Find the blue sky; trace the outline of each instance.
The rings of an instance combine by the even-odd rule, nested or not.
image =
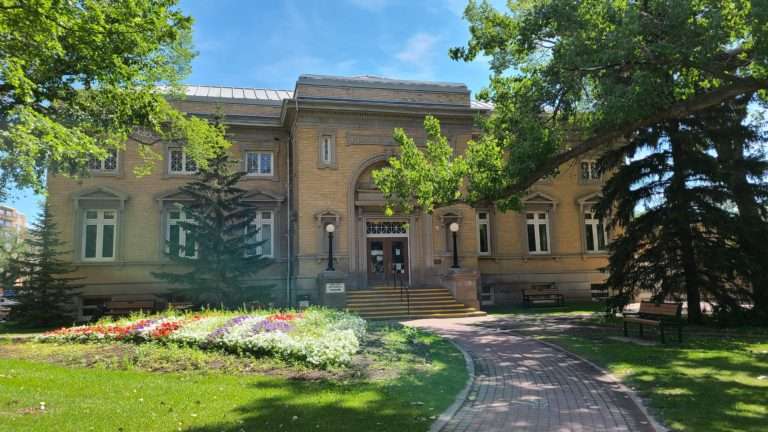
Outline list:
[[[463,82],[475,93],[487,83],[489,75],[488,63],[484,60],[468,63],[450,61],[447,54],[449,48],[465,44],[469,36],[467,23],[460,17],[468,0],[313,0],[251,1],[243,0],[182,0],[182,9],[195,18],[194,42],[199,55],[194,59],[188,83],[283,89],[292,90],[299,74],[374,75],[405,79]],[[41,199],[28,191],[13,191],[7,203],[25,213],[30,221],[37,213],[37,202]],[[496,7],[503,6],[504,0],[494,0]]]

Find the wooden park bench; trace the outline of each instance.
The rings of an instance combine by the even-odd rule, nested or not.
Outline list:
[[[105,304],[106,310],[105,315],[119,316],[141,311],[146,312],[153,312],[161,308],[161,304],[155,296],[140,296],[115,296]]]
[[[665,344],[665,327],[677,327],[678,337],[679,342],[682,342],[682,330],[683,322],[681,318],[682,303],[663,303],[641,302],[638,314],[624,314],[624,336],[629,337],[628,324],[633,323],[639,324],[639,336],[643,337],[643,326],[659,327],[660,341]]]
[[[564,304],[564,295],[553,285],[547,285],[538,288],[526,289],[522,290],[523,302],[523,306],[532,306],[538,304],[549,304],[557,306],[560,306]]]

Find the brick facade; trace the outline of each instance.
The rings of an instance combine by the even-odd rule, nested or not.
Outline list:
[[[399,215],[384,217],[381,198],[370,180],[370,173],[397,151],[391,134],[395,127],[403,128],[420,143],[424,143],[423,118],[428,114],[437,116],[450,143],[461,153],[477,130],[473,125],[475,116],[484,112],[469,101],[469,91],[462,85],[361,78],[301,76],[293,93],[237,88],[226,97],[195,96],[176,102],[180,109],[198,116],[224,112],[234,157],[241,160],[247,150],[273,153],[273,175],[246,179],[241,186],[257,196],[261,207],[275,212],[275,263],[258,277],[275,282],[274,299],[277,304],[295,301],[300,295],[321,302],[317,279],[327,265],[327,237],[323,227],[333,222],[336,269],[344,277],[348,290],[366,289],[374,256],[369,249],[366,223],[407,222],[408,279],[413,287],[440,285],[451,264],[449,222],[459,222],[458,252],[462,269],[477,272],[480,286],[493,287],[497,301],[519,301],[519,290],[537,283],[555,283],[571,298],[589,298],[591,285],[605,279],[598,269],[606,264],[606,254],[585,251],[583,212],[590,198],[601,189],[599,183],[579,181],[579,161],[562,166],[558,177],[537,183],[531,190],[529,208],[549,214],[550,252],[536,256],[528,253],[525,213],[502,213],[488,208],[490,232],[490,252],[480,256],[476,210],[465,206],[440,209],[433,214]],[[72,257],[87,285],[83,293],[85,300],[140,293],[163,293],[167,289],[149,273],[171,266],[163,256],[165,212],[179,186],[190,179],[168,173],[167,146],[155,145],[163,156],[149,176],[136,177],[132,170],[141,161],[137,143],[129,141],[118,156],[117,169],[78,181],[53,175],[49,179],[49,200],[65,240],[71,243]],[[116,210],[118,215],[115,257],[94,263],[82,259],[83,212],[100,206]],[[262,98],[241,96],[260,92],[268,96]],[[332,152],[328,161],[322,160],[325,151]]]

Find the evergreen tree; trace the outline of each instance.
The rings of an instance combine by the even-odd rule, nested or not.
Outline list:
[[[67,252],[60,250],[65,243],[58,238],[58,232],[48,204],[45,204],[37,220],[29,231],[25,240],[26,248],[12,263],[18,269],[21,283],[16,300],[20,303],[12,307],[10,319],[22,325],[35,326],[57,325],[71,322],[74,316],[74,298],[82,285],[75,283],[83,278],[65,277],[77,269],[59,257]]]
[[[269,286],[257,283],[253,276],[269,264],[270,260],[257,253],[262,242],[255,241],[258,229],[251,227],[257,212],[243,201],[246,191],[236,185],[246,173],[232,170],[233,163],[224,150],[220,151],[199,173],[194,180],[179,188],[193,199],[179,208],[184,212],[186,220],[178,223],[180,229],[185,232],[186,243],[181,245],[177,235],[171,235],[166,254],[173,261],[191,268],[183,273],[160,272],[152,273],[156,277],[180,288],[175,291],[199,303],[217,306],[236,307],[248,301],[267,299]]]
[[[707,150],[705,141],[687,120],[669,121],[640,131],[626,147],[606,153],[601,162],[603,169],[616,168],[616,173],[606,182],[603,198],[598,206],[598,213],[607,216],[611,227],[622,233],[611,245],[608,284],[619,292],[619,298],[631,299],[641,290],[652,292],[655,299],[686,299],[688,303],[688,317],[691,322],[701,321],[700,303],[702,295],[714,298],[720,303],[734,304],[743,292],[735,282],[734,271],[742,266],[736,243],[728,234],[732,231],[734,215],[725,209],[729,194],[718,184],[718,164],[716,158]],[[647,210],[637,216],[636,211],[642,205]]]
[[[768,256],[768,184],[765,179],[768,172],[768,162],[764,151],[765,136],[754,123],[749,122],[748,102],[752,99],[749,94],[723,103],[697,116],[698,122],[697,128],[708,141],[710,147],[716,151],[719,168],[719,180],[728,191],[735,210],[735,221],[733,234],[740,247],[744,266],[739,269],[740,276],[751,286],[751,296],[757,313],[762,321],[768,322],[768,268],[765,264]]]

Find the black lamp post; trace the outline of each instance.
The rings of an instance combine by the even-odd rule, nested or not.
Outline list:
[[[459,269],[458,259],[457,240],[457,233],[459,229],[459,224],[456,222],[454,222],[449,225],[449,228],[452,234],[453,246],[453,265],[450,267],[454,269]]]
[[[328,251],[328,262],[327,266],[326,271],[335,271],[333,260],[333,239],[335,228],[334,224],[328,224],[325,228],[328,235],[329,246]]]

